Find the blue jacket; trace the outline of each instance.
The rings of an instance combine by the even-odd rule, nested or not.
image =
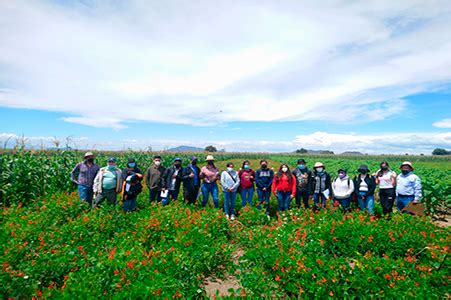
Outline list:
[[[268,168],[264,169],[259,168],[256,172],[255,178],[257,187],[258,188],[262,189],[263,188],[271,189],[271,187],[274,175],[274,171],[273,170]]]

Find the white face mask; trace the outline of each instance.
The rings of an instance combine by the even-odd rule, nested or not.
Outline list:
[[[161,165],[161,161],[156,161],[153,163],[157,166],[160,166]]]
[[[283,167],[282,169],[282,173],[283,171],[284,173],[288,171],[288,168],[287,167]]]
[[[233,171],[233,168],[231,167],[227,167],[227,171],[229,172]]]
[[[324,169],[322,168],[316,168],[317,172],[323,172]]]

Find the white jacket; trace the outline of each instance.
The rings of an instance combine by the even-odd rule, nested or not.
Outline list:
[[[346,176],[344,179],[337,178],[333,181],[332,186],[334,197],[337,199],[345,199],[351,196],[351,195],[354,191],[354,185],[353,180]]]
[[[104,167],[99,170],[94,180],[93,189],[94,194],[98,194],[102,193],[103,177],[104,174],[108,167]],[[118,168],[116,167],[115,169],[117,181],[116,191],[117,193],[121,193],[122,189],[122,171]]]

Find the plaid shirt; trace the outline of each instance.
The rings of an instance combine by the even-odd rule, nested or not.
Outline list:
[[[93,185],[94,179],[100,168],[97,164],[93,164],[92,166],[88,166],[86,162],[82,162],[77,164],[71,173],[71,179],[81,185],[92,187]]]

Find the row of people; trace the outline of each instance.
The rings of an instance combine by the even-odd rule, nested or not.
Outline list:
[[[109,158],[107,167],[101,168],[95,163],[93,153],[87,152],[84,161],[76,165],[72,172],[72,180],[77,184],[81,200],[92,204],[92,199],[95,198],[93,206],[97,206],[106,199],[110,203],[116,203],[116,195],[122,192],[125,212],[135,209],[137,196],[142,190],[141,180],[145,179],[145,183],[149,189],[149,200],[160,202],[165,205],[178,198],[183,183],[183,199],[193,205],[202,193],[202,207],[206,206],[211,195],[214,207],[219,208],[219,192],[218,183],[221,184],[224,195],[224,210],[228,217],[234,220],[236,195],[240,194],[243,206],[252,205],[255,186],[258,194],[258,209],[264,207],[268,215],[271,194],[277,198],[279,212],[290,208],[290,204],[294,198],[296,206],[300,207],[302,202],[305,208],[309,208],[309,199],[313,199],[315,211],[325,206],[328,199],[333,199],[336,205],[340,204],[345,212],[349,211],[352,200],[357,200],[361,210],[367,210],[370,214],[374,214],[374,195],[377,184],[379,187],[379,197],[384,214],[391,213],[396,198],[399,211],[412,202],[418,202],[421,198],[421,180],[413,172],[413,165],[409,162],[405,162],[400,166],[401,174],[398,175],[390,169],[388,162],[382,162],[378,171],[372,175],[365,164],[358,169],[359,175],[351,179],[344,168],[337,171],[337,177],[332,180],[323,163],[316,162],[312,171],[307,167],[304,159],[300,159],[292,172],[287,164],[282,164],[276,173],[270,168],[266,160],[260,160],[260,168],[254,171],[247,160],[243,162],[240,170],[236,171],[233,163],[228,163],[226,169],[222,172],[216,167],[213,155],[206,156],[206,165],[201,168],[197,166],[197,157],[193,156],[187,166],[183,167],[181,158],[175,158],[172,165],[166,169],[161,163],[161,156],[154,156],[152,164],[143,175],[133,158],[129,159],[127,166],[123,171],[117,168],[115,158]]]

